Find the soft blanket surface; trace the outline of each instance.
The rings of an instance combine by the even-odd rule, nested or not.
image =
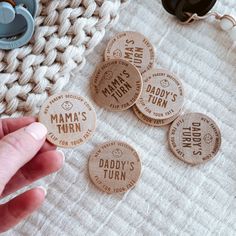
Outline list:
[[[216,158],[203,165],[192,167],[176,159],[169,149],[167,141],[167,135],[168,127],[160,128],[152,128],[140,122],[135,116],[131,110],[119,113],[108,112],[94,104],[98,118],[98,126],[94,137],[87,143],[76,149],[65,151],[66,161],[64,168],[58,173],[45,179],[40,183],[47,186],[48,191],[47,200],[41,209],[6,235],[50,235],[105,235],[109,236],[122,235],[154,235],[236,235],[236,156],[235,152],[236,128],[236,49],[228,35],[221,31],[217,22],[210,20],[186,26],[181,25],[171,16],[164,11],[159,0],[134,0],[122,11],[119,23],[107,34],[105,38],[87,58],[87,63],[83,70],[76,74],[67,88],[91,99],[89,88],[90,78],[97,63],[103,60],[103,53],[109,38],[119,31],[132,30],[141,32],[149,38],[156,48],[156,66],[169,69],[180,77],[185,87],[186,97],[184,110],[205,113],[216,121],[222,131],[222,147]],[[118,195],[107,195],[98,190],[91,182],[88,176],[87,165],[89,154],[98,144],[112,139],[126,141],[138,150],[142,159],[143,167],[142,176],[136,188],[124,194]],[[236,16],[236,4],[234,0],[220,0],[213,9],[223,13],[229,13]]]

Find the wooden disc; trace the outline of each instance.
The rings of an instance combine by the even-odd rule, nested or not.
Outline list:
[[[93,76],[91,86],[93,97],[96,103],[100,106],[112,111],[119,111],[126,110],[132,106],[137,101],[140,96],[142,89],[142,78],[140,72],[130,63],[124,60],[120,59],[115,59],[103,62],[102,62],[97,68]]]
[[[180,114],[180,112],[175,115],[174,116],[167,119],[159,120],[161,119],[153,119],[146,116],[140,111],[139,110],[135,104],[133,107],[132,107],[135,114],[138,118],[140,120],[146,124],[154,127],[159,127],[167,125],[173,122]]]
[[[178,117],[172,124],[169,131],[169,144],[171,149],[176,156],[183,161],[190,164],[200,164],[209,160],[213,158],[218,152],[220,148],[221,144],[221,134],[219,129],[216,123],[212,119],[205,115],[200,113],[189,113]]]
[[[62,147],[66,148],[70,148],[78,146],[89,140],[92,136],[95,130],[96,126],[96,114],[94,109],[90,102],[84,98],[74,93],[68,92],[61,92],[63,93],[56,94],[50,97],[42,106],[39,115],[39,121],[45,125],[48,129],[47,140],[56,145]]]
[[[140,97],[136,104],[137,108],[146,116],[153,119],[161,119],[161,120],[170,118],[176,115],[182,108],[184,100],[183,88],[182,84],[179,80],[175,75],[166,70],[160,69],[153,69],[143,75],[143,89]]]
[[[128,61],[138,68],[141,73],[144,73],[152,68],[154,64],[155,58],[155,52],[153,47],[149,40],[146,37],[139,33],[135,32],[129,32],[122,32],[115,35],[109,42],[105,51],[105,60],[116,59],[120,58]]]
[[[110,141],[98,146],[93,152],[90,156],[88,166],[89,170],[89,174],[92,181],[99,189],[107,193],[117,193],[124,192],[135,186],[140,177],[141,173],[141,162],[138,153],[129,145],[123,142],[117,141]]]

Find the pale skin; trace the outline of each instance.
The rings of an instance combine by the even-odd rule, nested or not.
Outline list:
[[[56,150],[56,147],[46,141],[46,127],[39,123],[36,123],[36,119],[33,117],[23,117],[25,118],[11,119],[4,119],[0,120],[0,199],[5,197],[41,178],[59,170],[62,166],[64,161],[64,157],[62,153]],[[37,187],[25,192],[4,204],[0,205],[0,233],[7,231],[16,225],[35,211],[41,206],[45,199],[46,192],[42,187]]]

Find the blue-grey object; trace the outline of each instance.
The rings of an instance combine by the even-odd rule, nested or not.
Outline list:
[[[36,14],[37,10],[37,0],[14,0],[16,6],[12,6],[9,2],[0,2],[0,49],[12,49],[20,47],[28,43],[32,36],[34,31],[34,18]]]

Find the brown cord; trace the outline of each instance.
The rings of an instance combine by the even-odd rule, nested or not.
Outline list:
[[[7,2],[10,3],[14,8],[16,5],[16,4],[14,0],[0,0],[0,2]]]

